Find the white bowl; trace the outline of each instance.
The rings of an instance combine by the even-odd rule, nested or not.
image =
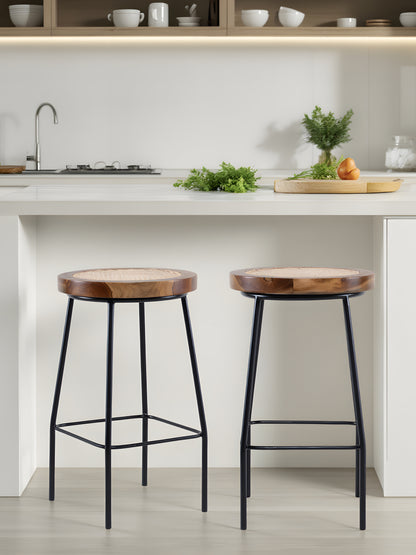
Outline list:
[[[296,27],[300,25],[305,17],[304,13],[293,9],[284,7],[280,7],[278,13],[278,17],[279,21],[283,26],[288,27]]]
[[[9,6],[9,12],[10,18],[13,24],[18,27],[32,27],[41,26],[43,23],[43,6],[21,5],[19,6]]]
[[[399,19],[402,26],[408,27],[412,27],[416,26],[416,12],[405,12],[400,14]]]
[[[26,9],[11,9],[10,7],[9,12],[10,13],[18,13],[16,14],[25,13],[31,13],[36,14],[43,13],[43,10],[31,9],[30,8]]]
[[[41,5],[20,4],[19,4],[15,5],[9,5],[9,10],[43,10],[43,6]]]
[[[181,17],[177,17],[178,22],[181,23],[199,23],[201,19],[201,17],[191,16],[185,16]]]
[[[337,20],[337,25],[338,27],[349,28],[356,27],[357,25],[357,19],[355,18],[340,18],[338,19]]]
[[[292,13],[296,14],[297,13],[302,13],[292,8],[287,7],[283,6],[282,5],[279,9],[279,11],[285,12],[288,13]]]
[[[249,10],[241,10],[241,17],[242,21],[245,26],[257,27],[261,27],[265,25],[269,18],[269,14],[268,10],[254,9]]]

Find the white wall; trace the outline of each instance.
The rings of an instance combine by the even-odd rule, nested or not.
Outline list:
[[[239,164],[251,164],[258,168],[291,168],[308,166],[316,155],[311,146],[303,143],[300,119],[317,104],[340,115],[352,107],[355,113],[352,129],[353,142],[339,152],[353,156],[362,169],[383,169],[385,148],[393,134],[416,134],[416,52],[413,41],[379,40],[283,40],[258,42],[240,39],[205,41],[165,41],[61,40],[36,40],[13,41],[6,39],[0,40],[0,65],[3,77],[0,81],[0,163],[23,163],[27,153],[33,153],[35,108],[43,101],[50,101],[57,107],[60,123],[53,127],[51,115],[45,110],[41,118],[41,135],[44,167],[62,167],[67,163],[93,162],[98,160],[149,163],[156,167],[187,168],[204,164],[213,167],[223,160]]]
[[[38,318],[37,367],[37,466],[47,466],[48,424],[66,306],[66,297],[56,290],[56,274],[81,268],[135,265],[176,267],[195,270],[199,276],[198,289],[189,298],[209,430],[210,466],[238,466],[240,432],[253,302],[229,288],[229,270],[255,265],[324,265],[373,268],[372,218],[346,217],[248,217],[39,217],[37,232],[37,302]],[[266,303],[253,418],[352,419],[353,414],[342,306],[340,301],[306,303]],[[183,324],[179,301],[148,305],[149,406],[151,413],[190,425],[198,425]],[[78,301],[75,306],[60,416],[60,422],[103,417],[104,411],[106,324],[106,306]],[[140,413],[137,306],[116,306],[114,415]],[[372,292],[351,301],[368,445],[368,464],[372,464],[373,423]],[[283,453],[253,453],[253,464],[264,466],[348,466],[354,463],[354,452],[287,452]],[[281,427],[274,430],[267,428],[267,441],[354,444],[354,432],[352,428],[318,427]],[[194,440],[179,444],[150,447],[150,464],[156,466],[199,466],[200,446]],[[58,466],[102,466],[104,452],[59,434],[58,439],[57,462]],[[116,442],[137,441],[140,436],[136,420],[127,424],[114,425]],[[114,453],[114,465],[139,467],[140,453],[135,449]],[[81,431],[103,441],[103,430],[94,426]],[[166,429],[152,424],[151,435],[166,434]],[[257,431],[252,436],[256,442],[265,438]]]
[[[313,148],[302,141],[300,119],[317,104],[340,114],[353,107],[355,114],[352,128],[353,142],[339,152],[353,156],[362,169],[383,169],[385,147],[394,133],[416,134],[416,52],[411,41],[338,41],[329,39],[309,41],[132,41],[0,40],[0,65],[3,77],[0,81],[0,163],[20,163],[33,151],[35,107],[48,100],[57,107],[60,123],[55,127],[46,109],[40,117],[44,167],[62,167],[67,163],[93,162],[98,160],[149,163],[156,167],[183,168],[204,165],[214,167],[222,160],[264,168],[305,167],[317,158]],[[119,220],[122,231],[116,231],[103,220],[90,227],[88,219],[79,219],[80,227],[73,241],[73,221],[47,218],[39,220],[39,322],[43,322],[38,335],[38,465],[46,465],[48,418],[65,304],[55,288],[56,273],[78,267],[127,264],[135,263],[186,266],[199,272],[201,292],[191,296],[213,445],[210,462],[217,466],[236,464],[251,304],[228,290],[226,274],[230,268],[260,263],[349,265],[372,267],[370,220],[354,219],[320,220],[251,218],[249,230],[244,219],[220,219],[223,237],[234,237],[219,258],[213,258],[209,232],[214,224],[208,219],[188,219]],[[287,353],[279,356],[279,363],[289,363],[289,354],[298,357],[294,367],[304,367],[310,348],[316,357],[321,352],[309,333],[315,326],[317,308],[306,308],[306,315],[296,306],[292,312],[285,307],[281,313],[291,321],[290,329],[278,320],[279,353],[287,340]],[[297,417],[311,385],[328,384],[330,407],[347,411],[350,403],[343,390],[335,392],[335,387],[348,385],[332,375],[332,358],[342,357],[343,331],[339,311],[325,306],[322,315],[339,318],[337,330],[324,328],[332,340],[323,344],[331,362],[323,363],[321,381],[315,384],[311,375],[301,375],[305,386],[294,407]],[[369,446],[372,438],[371,343],[371,295],[356,301],[360,354],[365,366],[364,390]],[[72,418],[78,403],[73,394],[87,402],[102,371],[100,355],[77,355],[82,375],[70,384],[66,416]],[[261,464],[346,464],[342,453],[301,456],[291,454],[258,456]],[[60,465],[100,465],[100,453],[65,439],[66,445],[57,460]],[[171,459],[153,453],[153,464],[198,464],[196,447],[187,446]],[[81,326],[75,334],[78,348],[97,317],[103,318],[99,307],[83,307]],[[299,352],[287,334],[299,328],[308,348]],[[177,236],[189,239],[188,249],[159,246]],[[229,310],[222,334],[215,326],[215,309]],[[279,391],[283,374],[275,374],[270,366],[265,383],[276,385]],[[272,389],[261,385],[268,412],[275,405]],[[213,275],[219,302],[212,305],[209,280]],[[120,464],[135,464],[137,453],[120,455]],[[163,329],[165,313],[155,306],[157,328]],[[270,327],[267,363],[273,359],[273,332]],[[228,381],[218,391],[218,364]],[[98,338],[102,325],[94,331],[94,347],[103,347]],[[229,355],[218,363],[216,344]],[[290,388],[297,384],[295,375],[287,374]],[[133,325],[134,318],[122,308],[123,317]],[[270,239],[274,232],[280,235],[277,247]],[[120,252],[116,238],[123,238],[124,249]],[[236,339],[229,338],[237,320]],[[134,355],[134,347],[126,343],[127,353]],[[174,312],[169,312],[168,322],[176,322]],[[121,342],[130,326],[123,324]],[[136,391],[130,391],[133,412]],[[89,377],[84,370],[94,366],[94,373]],[[321,247],[330,237],[331,249]],[[131,372],[137,371],[132,361],[128,363]],[[212,332],[217,343],[206,340]],[[166,390],[160,399],[162,405],[168,395]],[[113,247],[107,250],[103,236]],[[158,240],[144,244],[153,235]],[[279,393],[279,403],[288,401]],[[126,374],[121,383],[130,384]],[[179,326],[175,338],[181,341]]]

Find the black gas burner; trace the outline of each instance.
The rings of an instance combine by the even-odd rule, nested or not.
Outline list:
[[[154,169],[149,166],[144,166],[137,164],[128,165],[125,169],[121,167],[117,161],[118,166],[117,168],[116,163],[109,165],[98,163],[92,167],[88,164],[67,165],[65,170],[62,170],[58,173],[67,174],[92,175],[115,174],[120,175],[143,174],[160,174],[162,171]]]

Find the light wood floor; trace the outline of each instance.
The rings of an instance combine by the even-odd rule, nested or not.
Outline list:
[[[353,497],[353,470],[346,469],[253,469],[253,496],[249,501],[248,531],[239,531],[238,471],[234,469],[214,469],[210,471],[209,513],[203,515],[199,510],[199,471],[195,469],[151,469],[149,476],[150,485],[143,489],[138,483],[140,472],[132,469],[113,469],[113,530],[105,531],[103,525],[103,471],[99,469],[58,469],[56,502],[47,501],[47,471],[39,468],[22,498],[0,498],[0,555],[91,555],[140,555],[221,555],[270,553],[293,555],[303,554],[314,555],[416,555],[416,498],[383,498],[374,471],[368,470],[368,531],[358,531],[358,500]]]

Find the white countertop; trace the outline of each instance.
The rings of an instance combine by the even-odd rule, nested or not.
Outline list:
[[[259,183],[260,187],[255,193],[235,194],[220,192],[209,192],[189,191],[171,186],[176,179],[187,174],[187,170],[165,170],[161,176],[120,176],[16,175],[0,176],[0,215],[230,215],[370,215],[393,216],[416,216],[416,173],[361,172],[363,177],[370,175],[403,177],[405,181],[398,192],[392,193],[336,195],[275,194],[273,190],[274,179],[293,175],[293,171],[260,170],[257,174],[262,176]]]

